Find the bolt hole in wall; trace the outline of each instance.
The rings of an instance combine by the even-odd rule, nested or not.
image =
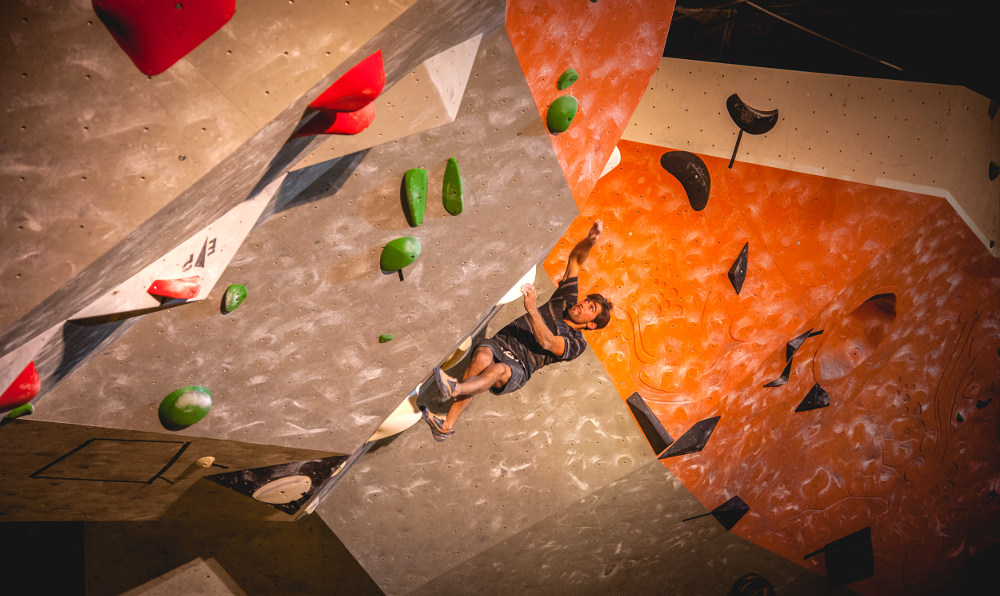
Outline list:
[[[870,297],[844,318],[840,325],[829,334],[820,348],[816,358],[817,367],[816,376],[820,383],[832,381],[844,377],[864,362],[888,334],[889,328],[897,317],[897,302],[895,293],[882,293]]]

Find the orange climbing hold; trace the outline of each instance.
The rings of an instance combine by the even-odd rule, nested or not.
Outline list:
[[[335,82],[308,106],[317,110],[340,112],[355,112],[370,104],[383,90],[385,83],[385,75],[381,50],[378,50],[352,68]]]
[[[5,412],[11,410],[28,403],[39,393],[41,386],[40,378],[33,362],[30,362],[0,396],[0,412]]]
[[[184,300],[194,298],[200,291],[200,276],[193,276],[187,278],[160,280],[155,280],[150,286],[147,291],[151,295],[169,298],[183,299]]]

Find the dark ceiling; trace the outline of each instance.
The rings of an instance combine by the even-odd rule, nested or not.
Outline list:
[[[814,72],[960,85],[965,86],[995,101],[1000,101],[1000,76],[997,69],[1000,46],[997,30],[1000,2],[904,0],[678,0],[663,55],[678,58]]]

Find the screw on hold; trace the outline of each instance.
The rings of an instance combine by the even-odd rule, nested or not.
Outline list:
[[[395,338],[393,334],[381,334],[379,337],[379,343],[385,343],[390,341]]]
[[[177,10],[179,10],[183,8],[183,4],[179,2],[175,4],[174,8]]]

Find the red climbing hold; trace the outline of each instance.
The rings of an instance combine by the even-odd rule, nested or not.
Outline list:
[[[228,22],[235,12],[235,0],[200,0],[196,2],[188,0],[92,0],[93,9],[119,45],[131,59],[140,71],[148,75],[155,75],[164,71],[207,39]]]
[[[319,134],[338,134],[351,135],[359,133],[371,124],[375,115],[375,103],[370,103],[365,107],[353,112],[329,112],[325,111],[319,112],[305,125],[295,133],[295,137],[301,137]]]
[[[385,84],[385,75],[381,50],[378,50],[349,70],[308,106],[318,110],[342,112],[355,112],[368,105],[381,93]]]
[[[38,393],[41,387],[41,382],[34,363],[31,361],[0,396],[0,412],[5,412],[30,402]]]
[[[187,278],[163,280],[155,280],[150,286],[147,291],[149,294],[162,297],[182,299],[187,299],[194,298],[200,291],[200,276],[193,276]]]

